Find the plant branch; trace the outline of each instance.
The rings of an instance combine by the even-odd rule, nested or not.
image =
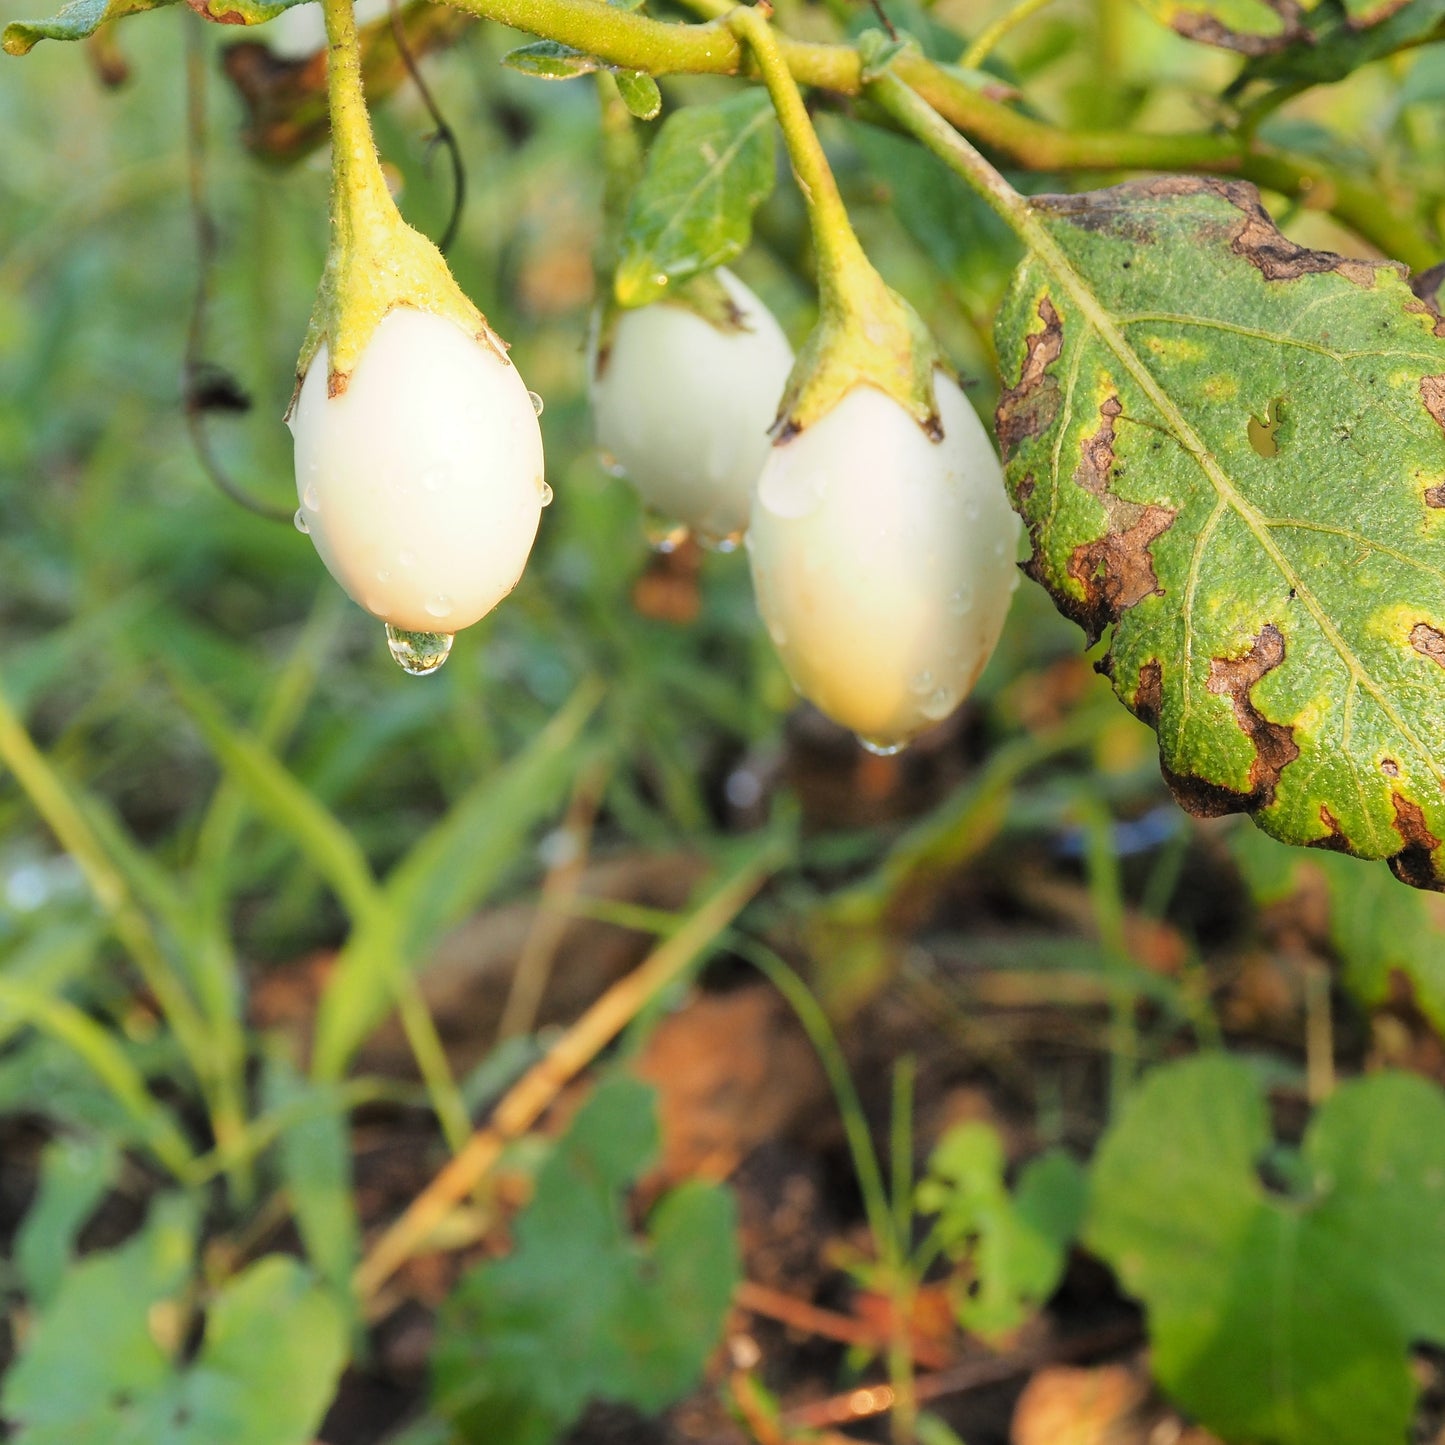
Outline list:
[[[1160,171],[1236,175],[1326,210],[1380,250],[1421,271],[1439,259],[1436,247],[1414,217],[1395,208],[1372,186],[1356,182],[1319,159],[1295,157],[1221,133],[1152,135],[1129,130],[1071,133],[1013,110],[976,90],[963,78],[910,49],[896,58],[892,71],[955,128],[1013,165],[1032,171]],[[617,66],[662,75],[678,73],[737,75],[749,73],[745,47],[726,26],[715,21],[693,25],[664,22],[592,0],[448,0],[458,9],[576,47]],[[793,40],[779,35],[777,46],[798,83],[850,97],[863,93],[861,56],[852,46]],[[721,0],[688,0],[715,13]]]
[[[779,861],[779,842],[771,839],[670,937],[661,943],[638,968],[608,989],[509,1091],[498,1106],[489,1125],[477,1131],[371,1248],[353,1278],[357,1296],[364,1303],[370,1301],[407,1259],[421,1250],[454,1206],[480,1183],[508,1144],[531,1128],[560,1093],[662,990],[679,979],[705,949],[710,947],[757,891]]]

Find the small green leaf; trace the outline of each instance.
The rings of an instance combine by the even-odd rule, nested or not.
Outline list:
[[[1305,19],[1305,31],[1296,41],[1277,53],[1263,55],[1250,61],[1236,84],[1241,87],[1252,81],[1265,80],[1319,84],[1341,80],[1365,64],[1400,51],[1420,47],[1445,35],[1445,0],[1408,0],[1402,4],[1389,0],[1321,0]]]
[[[719,103],[688,107],[668,117],[649,153],[645,171],[628,209],[614,286],[617,302],[627,308],[658,300],[668,287],[734,259],[749,243],[753,211],[771,191],[775,180],[775,130],[771,106],[764,91],[749,91]]]
[[[1445,884],[1445,759],[1437,743],[1445,726],[1445,345],[1435,312],[1412,293],[1398,267],[1303,249],[1278,233],[1249,185],[1169,179],[1029,202],[1049,238],[1018,270],[997,331],[1006,384],[997,415],[1009,489],[1028,526],[1034,554],[1026,569],[1093,638],[1112,631],[1103,667],[1125,705],[1157,729],[1164,770],[1182,806],[1203,815],[1242,810],[1277,839],[1383,860],[1415,887]]]
[[[119,1164],[119,1152],[103,1139],[66,1135],[49,1142],[41,1157],[40,1183],[37,1197],[26,1214],[15,1241],[15,1263],[29,1300],[43,1310],[53,1299],[71,1262],[77,1235],[114,1180]]]
[[[739,1269],[731,1195],[715,1186],[689,1182],[665,1196],[651,1215],[647,1240],[633,1240],[618,1195],[646,1166],[659,1146],[652,1091],[634,1079],[616,1075],[600,1085],[537,1174],[533,1200],[517,1224],[512,1255],[500,1263],[484,1264],[463,1277],[442,1315],[434,1363],[434,1403],[467,1441],[549,1445],[579,1416],[590,1399],[602,1398],[657,1412],[695,1385],[722,1329]]]
[[[644,72],[622,70],[616,73],[617,86],[624,103],[631,114],[644,121],[651,121],[660,114],[662,107],[662,96],[656,81]]]
[[[1139,0],[1144,8],[1156,19],[1188,38],[1254,56],[1279,50],[1300,39],[1304,33],[1300,21],[1300,11],[1312,8],[1272,4],[1267,0]]]
[[[597,58],[567,45],[551,40],[539,40],[508,52],[500,61],[503,65],[520,73],[543,79],[570,79],[597,71],[602,64]]]
[[[1016,1329],[1045,1303],[1061,1277],[1069,1244],[1078,1229],[1083,1207],[1084,1187],[1081,1168],[1061,1151],[1052,1151],[1030,1162],[1013,1197],[1004,1183],[1005,1155],[997,1132],[983,1123],[969,1121],[948,1131],[933,1150],[927,1176],[917,1188],[918,1211],[939,1216],[935,1228],[948,1256],[971,1267],[970,1291],[956,1294],[955,1311],[963,1327],[988,1339]]]
[[[1271,1145],[1267,1107],[1247,1065],[1210,1056],[1160,1069],[1138,1090],[1105,1138],[1094,1165],[1086,1243],[1114,1266],[1125,1288],[1148,1307],[1153,1369],[1165,1389],[1223,1438],[1269,1445],[1398,1445],[1406,1436],[1416,1391],[1406,1353],[1413,1342],[1445,1343],[1445,1096],[1417,1076],[1380,1074],[1343,1085],[1314,1117],[1298,1159],[1303,1186],[1295,1197],[1266,1191],[1255,1169]]]

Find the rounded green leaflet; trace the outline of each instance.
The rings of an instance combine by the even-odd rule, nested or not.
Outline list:
[[[1031,202],[1052,243],[1021,264],[997,325],[1006,385],[996,417],[1010,491],[1033,539],[1028,570],[1093,640],[1113,629],[1101,664],[1123,702],[1158,731],[1163,771],[1181,805],[1201,816],[1243,811],[1279,840],[1384,860],[1411,885],[1445,888],[1445,321],[1409,288],[1403,268],[1304,249],[1282,236],[1245,183],[1174,178]]]

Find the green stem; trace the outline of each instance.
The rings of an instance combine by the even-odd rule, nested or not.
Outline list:
[[[397,213],[382,171],[372,132],[363,87],[360,47],[352,0],[322,0],[328,47],[327,84],[332,140],[332,195],[331,216],[333,247],[348,251],[357,246],[369,224],[380,218],[388,224]]]
[[[858,300],[881,284],[851,226],[842,197],[795,80],[764,11],[741,6],[729,15],[730,28],[747,42],[768,91],[782,129],[792,165],[807,208],[816,255],[821,307],[848,312],[857,308]]]
[[[985,28],[965,51],[959,62],[963,69],[978,70],[1001,41],[1013,30],[1050,4],[1054,0],[1019,0],[1019,2],[999,16]]]

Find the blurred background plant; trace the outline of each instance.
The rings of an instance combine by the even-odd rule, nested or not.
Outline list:
[[[552,504],[522,586],[423,683],[397,673],[376,624],[341,598],[296,530],[239,506],[214,486],[195,444],[263,511],[294,507],[284,409],[325,241],[326,171],[300,137],[318,71],[287,70],[187,12],[147,18],[5,65],[0,100],[0,1185],[11,1359],[0,1407],[21,1441],[362,1442],[882,1438],[937,1445],[1205,1439],[1151,1389],[1139,1355],[1144,1302],[1157,1382],[1227,1439],[1365,1444],[1440,1431],[1445,1284],[1438,1090],[1404,1079],[1335,1082],[1384,1065],[1445,1079],[1445,938],[1439,905],[1370,864],[1283,849],[1242,823],[1189,821],[1167,799],[1150,732],[1119,709],[1040,590],[1023,587],[993,664],[966,708],[900,758],[875,758],[796,700],[754,616],[744,556],[650,551],[637,501],[594,457],[583,382],[602,192],[592,83],[548,84],[498,64],[516,33],[411,14],[429,82],[460,147],[467,197],[449,260],[542,396]],[[1239,63],[1114,0],[1021,8],[887,4],[928,50],[1079,133],[1112,125],[1210,132]],[[986,418],[998,390],[989,328],[1018,246],[939,164],[892,133],[828,112],[819,121],[869,255],[932,324]],[[1440,222],[1441,63],[1429,49],[1388,58],[1253,120],[1263,137],[1400,196],[1429,238]],[[798,341],[813,318],[806,225],[795,190],[777,187],[737,268]],[[453,187],[416,88],[402,84],[375,123],[406,216],[434,237],[447,226]],[[833,39],[870,23],[866,7],[789,2],[779,18],[794,34]],[[1275,194],[1275,212],[1300,241],[1369,255],[1325,210]],[[722,79],[664,79],[667,109],[732,93]],[[282,107],[245,116],[217,61]],[[1270,1274],[1291,1249],[1317,1298]],[[1162,1221],[1201,1220],[1182,1245]],[[1079,1162],[1107,1137],[1090,1183]]]

